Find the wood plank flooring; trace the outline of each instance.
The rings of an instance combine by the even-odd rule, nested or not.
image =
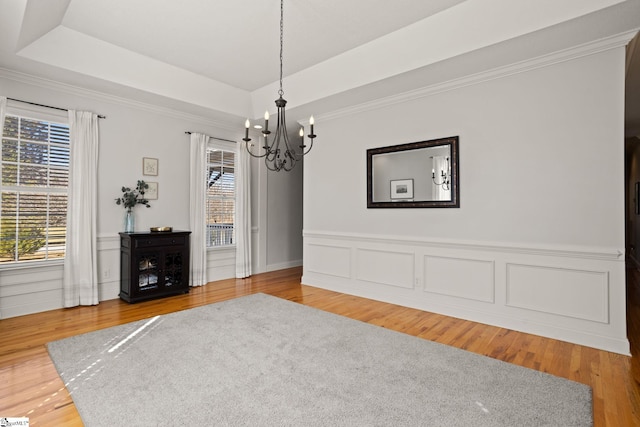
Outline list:
[[[629,279],[633,282],[629,289],[629,336],[631,341],[633,358],[555,340],[338,293],[300,284],[301,268],[295,268],[252,276],[247,279],[232,279],[215,282],[192,290],[189,294],[136,304],[130,304],[117,300],[104,301],[97,306],[55,310],[26,316],[0,320],[0,417],[29,417],[31,426],[81,426],[82,422],[76,409],[49,357],[45,346],[47,342],[158,315],[261,292],[359,320],[555,375],[590,385],[593,391],[594,426],[640,426],[640,363],[638,359],[640,347],[640,273],[629,269]]]

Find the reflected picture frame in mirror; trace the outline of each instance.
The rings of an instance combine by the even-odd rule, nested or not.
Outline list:
[[[367,208],[460,208],[459,191],[459,136],[367,149]],[[411,197],[398,197],[397,190],[397,183],[403,183],[411,181]]]

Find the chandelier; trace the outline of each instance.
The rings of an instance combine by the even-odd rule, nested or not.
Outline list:
[[[248,118],[245,123],[245,136],[243,140],[250,155],[257,158],[264,158],[266,166],[269,170],[276,171],[284,170],[288,171],[292,170],[297,162],[310,151],[313,145],[313,141],[316,136],[314,133],[314,119],[311,115],[309,122],[310,128],[310,132],[307,136],[311,141],[308,149],[304,142],[304,127],[300,128],[298,135],[300,139],[299,152],[291,146],[287,130],[285,116],[285,107],[287,102],[283,97],[283,0],[281,0],[280,15],[280,88],[278,92],[279,97],[275,102],[277,109],[277,121],[275,135],[270,139],[271,132],[268,127],[269,121],[269,114],[267,110],[264,116],[265,122],[262,131],[264,142],[262,154],[252,152],[249,135],[249,129],[251,124]]]

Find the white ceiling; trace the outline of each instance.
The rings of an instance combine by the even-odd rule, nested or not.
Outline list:
[[[280,3],[276,0],[244,0],[222,1],[192,0],[148,2],[136,2],[129,0],[71,0],[61,24],[71,29],[131,51],[170,64],[247,91],[253,91],[278,79]],[[395,5],[387,0],[349,0],[295,1],[287,0],[284,12],[285,73],[292,74],[423,19],[465,0],[406,0]]]
[[[279,73],[279,30],[280,4],[278,0],[165,0],[145,1],[117,0],[1,0],[0,5],[0,67],[92,89],[175,106],[185,110],[228,118],[259,117],[277,96]],[[395,0],[284,0],[284,91],[291,110],[300,115],[313,111],[319,113],[453,78],[478,72],[640,28],[640,0]],[[628,66],[629,76],[640,74],[640,68]]]

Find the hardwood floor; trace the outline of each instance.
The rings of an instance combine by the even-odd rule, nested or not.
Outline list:
[[[294,268],[254,276],[247,279],[231,279],[211,283],[203,287],[193,288],[189,294],[131,305],[119,300],[104,301],[97,306],[55,310],[26,316],[0,320],[0,417],[29,417],[31,426],[81,426],[82,422],[76,409],[49,357],[45,346],[47,342],[158,315],[190,308],[254,293],[261,292],[416,336],[591,385],[593,392],[594,426],[640,426],[640,364],[638,360],[640,345],[640,273],[630,269],[628,325],[633,357],[629,357],[555,340],[476,323],[306,286],[300,284],[301,268]]]

